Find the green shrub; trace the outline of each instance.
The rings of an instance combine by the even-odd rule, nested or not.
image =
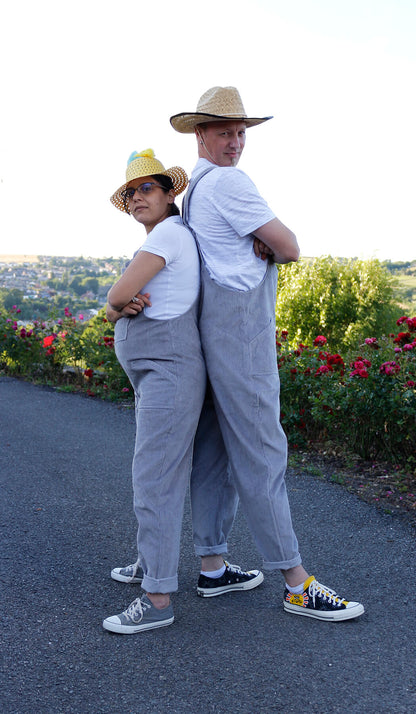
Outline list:
[[[9,310],[0,309],[0,361],[1,367],[10,373],[25,376],[30,373],[34,373],[45,368],[44,364],[46,355],[43,346],[43,338],[46,333],[46,324],[38,322],[32,325],[19,324],[20,309],[14,304]]]
[[[400,314],[399,309],[393,298],[395,280],[387,269],[377,260],[354,260],[342,261],[326,256],[309,261],[305,260],[281,266],[279,270],[279,282],[276,307],[276,324],[280,330],[285,329],[289,331],[291,345],[295,345],[300,341],[311,343],[316,335],[324,334],[330,345],[338,350],[342,350],[357,346],[366,334],[386,335],[393,330],[395,321]]]

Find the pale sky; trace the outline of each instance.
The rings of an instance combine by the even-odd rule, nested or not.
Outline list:
[[[209,2],[194,0],[72,0],[68,4],[55,0],[0,0],[0,58],[2,70],[0,124],[0,253],[106,256],[130,255],[145,239],[143,227],[111,206],[109,196],[124,182],[127,158],[133,150],[153,149],[166,168],[179,164],[190,174],[197,157],[195,137],[176,133],[169,124],[171,114],[195,110],[199,98],[210,86],[237,86],[249,116],[274,115],[274,120],[248,130],[246,148],[238,166],[249,174],[278,217],[296,233],[302,254],[405,260],[416,259],[416,1],[410,0],[213,0]]]

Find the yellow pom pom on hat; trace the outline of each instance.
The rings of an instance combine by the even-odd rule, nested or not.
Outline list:
[[[111,196],[110,200],[115,207],[124,212],[128,213],[122,193],[127,187],[130,181],[146,176],[151,176],[159,174],[165,175],[171,178],[175,195],[179,195],[185,189],[188,184],[188,178],[186,172],[181,167],[177,166],[167,169],[165,169],[162,163],[156,158],[152,149],[147,149],[141,152],[132,152],[128,160],[126,172],[126,182]]]

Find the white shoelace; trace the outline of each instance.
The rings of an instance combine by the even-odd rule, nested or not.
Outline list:
[[[132,569],[132,575],[130,576],[129,577],[130,580],[134,580],[132,579],[135,578],[137,571],[140,566],[140,558],[138,558],[138,559],[135,563],[127,567],[126,570],[128,570]]]
[[[243,572],[240,566],[233,564],[231,564],[226,561],[224,561],[227,570],[237,573],[243,573]]]
[[[340,598],[334,590],[328,588],[317,581],[313,580],[310,584],[308,588],[309,595],[313,598],[314,605],[315,603],[315,597],[320,596],[324,601],[327,600],[331,604],[335,606],[341,607],[342,603],[342,598]]]
[[[138,623],[142,620],[145,613],[147,609],[150,609],[151,605],[147,603],[142,601],[139,597],[134,600],[129,606],[123,614],[134,622]]]

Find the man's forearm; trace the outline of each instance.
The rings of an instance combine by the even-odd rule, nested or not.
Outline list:
[[[298,260],[300,252],[295,234],[282,223],[276,218],[255,230],[254,235],[263,243],[268,246],[275,262],[281,264]]]

